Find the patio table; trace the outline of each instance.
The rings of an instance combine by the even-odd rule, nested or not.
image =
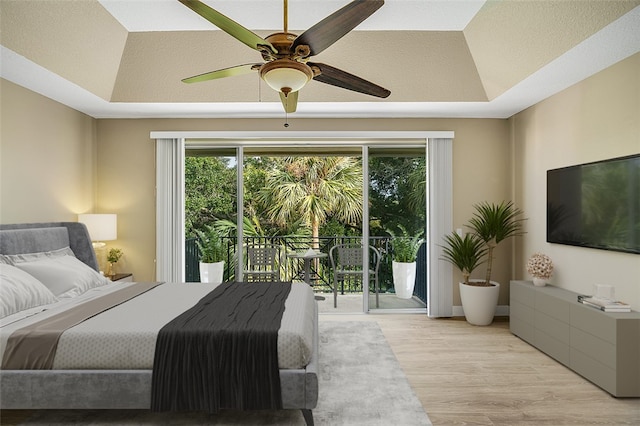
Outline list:
[[[328,257],[328,254],[316,251],[309,251],[303,252],[291,252],[287,253],[287,257],[291,259],[303,260],[304,274],[304,280],[307,284],[311,285],[311,260],[316,259],[324,258]]]

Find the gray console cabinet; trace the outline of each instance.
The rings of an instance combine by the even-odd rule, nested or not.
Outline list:
[[[616,397],[640,397],[640,313],[635,311],[628,313],[606,313],[577,302],[577,293],[552,286],[536,287],[529,281],[511,281],[510,292],[510,331],[517,336],[555,359]]]

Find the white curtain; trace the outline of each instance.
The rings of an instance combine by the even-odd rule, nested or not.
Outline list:
[[[174,139],[156,139],[156,280],[170,282],[185,282],[184,259],[185,246],[184,217],[184,138]]]
[[[450,264],[441,260],[443,236],[451,232],[453,224],[452,214],[453,210],[452,191],[452,139],[429,138],[427,143],[428,169],[427,183],[428,197],[428,210],[427,214],[428,228],[428,281],[427,312],[430,317],[450,317],[453,313],[453,272]]]

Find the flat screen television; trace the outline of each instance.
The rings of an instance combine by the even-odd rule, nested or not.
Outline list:
[[[640,154],[561,168],[547,171],[547,242],[640,254]]]

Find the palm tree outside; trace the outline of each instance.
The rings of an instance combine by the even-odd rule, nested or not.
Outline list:
[[[299,220],[311,229],[312,245],[316,250],[319,246],[319,229],[330,217],[359,229],[362,216],[362,167],[359,159],[351,157],[286,157],[281,159],[267,172],[264,188],[256,195],[259,202],[266,207],[265,215],[282,227]]]

